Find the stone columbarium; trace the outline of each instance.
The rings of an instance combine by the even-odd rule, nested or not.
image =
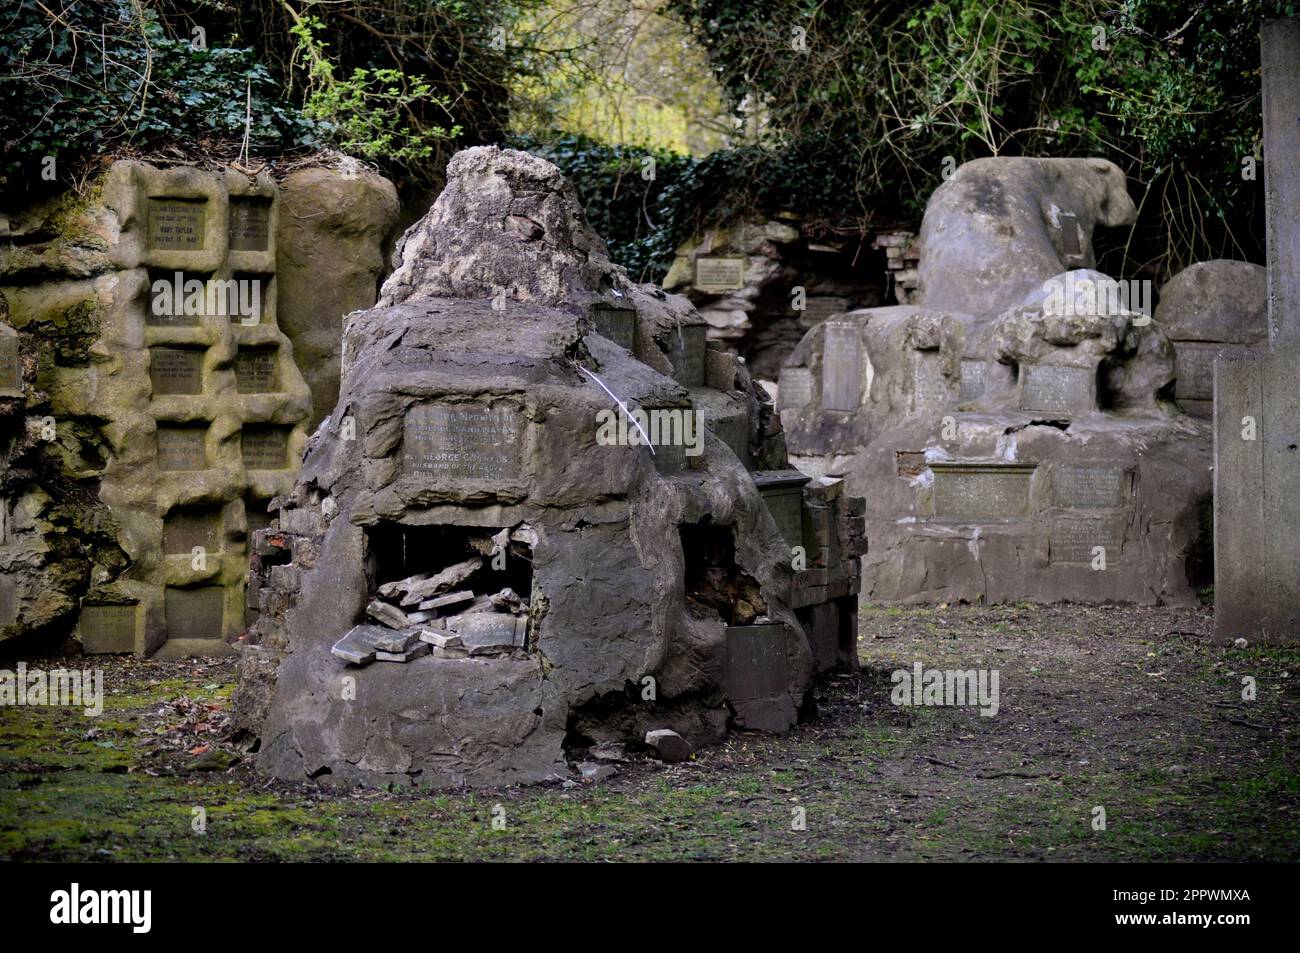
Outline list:
[[[1175,350],[1149,315],[1151,298],[1094,270],[1092,227],[1130,222],[1134,211],[1116,166],[1092,159],[985,159],[964,165],[930,199],[921,233],[919,304],[857,311],[827,321],[804,337],[782,370],[777,400],[793,462],[804,472],[845,478],[847,491],[865,496],[871,551],[862,568],[864,597],[883,602],[1005,601],[1010,600],[1189,604],[1212,577],[1210,433],[1206,422],[1186,415],[1174,404]]]
[[[278,518],[254,539],[253,578],[262,612],[241,662],[236,707],[239,724],[260,736],[259,769],[275,776],[343,784],[446,786],[538,781],[565,772],[566,754],[613,743],[647,744],[668,760],[723,737],[730,725],[781,732],[794,723],[816,669],[855,663],[857,553],[864,549],[862,501],[848,498],[837,480],[810,480],[788,467],[779,420],[741,361],[706,346],[703,322],[685,299],[629,282],[588,225],[574,192],[552,165],[523,153],[476,147],[452,157],[446,191],[402,240],[377,307],[350,315],[345,328],[341,395],[333,413],[310,440],[298,483],[277,503]]]

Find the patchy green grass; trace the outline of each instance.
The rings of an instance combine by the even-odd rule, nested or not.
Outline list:
[[[153,861],[318,860],[907,860],[944,859],[1185,860],[1300,860],[1300,751],[1296,742],[1300,653],[1294,649],[1218,649],[1195,635],[1210,624],[1206,611],[1018,606],[863,610],[861,674],[829,677],[817,686],[818,719],[781,738],[743,732],[683,765],[664,765],[638,755],[606,783],[447,793],[337,792],[261,779],[229,734],[230,663],[104,662],[110,693],[102,717],[49,708],[0,708],[0,853],[12,859]],[[982,717],[973,708],[899,708],[890,704],[890,671],[917,662],[936,667],[999,669],[1002,705],[997,717]],[[1257,700],[1240,698],[1244,674],[1257,679]],[[1094,827],[1097,807],[1105,810],[1105,829]]]

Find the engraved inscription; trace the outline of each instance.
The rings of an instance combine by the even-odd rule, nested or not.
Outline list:
[[[1057,505],[1084,508],[1113,507],[1123,505],[1128,492],[1128,474],[1124,469],[1100,466],[1065,466],[1057,469],[1052,477],[1053,495]]]
[[[1177,400],[1213,400],[1213,369],[1216,356],[1222,354],[1226,357],[1234,357],[1250,353],[1251,349],[1242,346],[1217,343],[1174,341],[1176,382],[1175,389]]]
[[[168,586],[164,598],[166,635],[168,639],[221,639],[223,635],[223,623],[225,592],[223,587],[211,586],[189,589],[184,589]]]
[[[90,654],[108,654],[134,652],[136,645],[138,609],[137,605],[100,605],[86,604],[81,607],[78,626],[84,653]]]
[[[15,578],[6,573],[0,573],[0,627],[11,624],[18,618],[18,599]]]
[[[234,365],[238,393],[246,394],[250,393],[271,392],[277,390],[276,377],[276,348],[262,348],[240,347],[237,352]]]
[[[206,429],[198,427],[178,426],[159,424],[157,432],[157,457],[159,470],[197,470],[206,468]]]
[[[1079,563],[1091,565],[1097,556],[1096,547],[1103,547],[1107,568],[1114,568],[1122,556],[1123,528],[1121,524],[1108,520],[1074,520],[1062,519],[1054,522],[1049,533],[1049,563]]]
[[[209,552],[217,552],[220,548],[220,511],[209,511],[189,509],[179,509],[168,513],[164,520],[164,553],[190,555],[194,547],[202,547]]]
[[[959,399],[963,401],[975,400],[982,396],[985,386],[985,362],[981,360],[964,359],[961,363],[961,379]]]
[[[268,249],[269,241],[270,203],[269,199],[255,198],[231,197],[229,209],[229,249],[237,251],[264,251]]]
[[[149,199],[147,240],[150,248],[164,250],[198,251],[204,249],[206,216],[206,200]]]
[[[605,337],[629,351],[633,351],[635,343],[636,313],[634,309],[615,308],[605,304],[599,304],[592,308],[592,317],[597,333]]]
[[[288,464],[288,430],[282,427],[253,425],[244,425],[241,434],[241,452],[244,466],[248,469],[253,470],[284,469]]]
[[[404,425],[403,470],[409,476],[473,479],[513,482],[521,477],[521,447],[526,425],[519,411],[512,408],[470,404],[460,405],[426,404],[412,407],[407,412]]]
[[[1095,409],[1095,371],[1085,368],[1050,365],[1022,365],[1021,370],[1021,385],[1019,409],[1029,411],[1068,414],[1088,412]]]
[[[948,399],[947,383],[943,375],[939,351],[915,351],[914,355],[913,386],[913,411],[936,412],[942,410]]]
[[[961,464],[932,464],[933,480],[933,511],[936,518],[975,521],[1026,517],[1030,510],[1030,487],[1034,468],[1029,466]]]
[[[736,700],[760,699],[783,695],[788,689],[784,627],[779,624],[747,625],[726,628],[726,692],[729,697]]]
[[[783,367],[780,372],[778,388],[778,409],[801,409],[812,401],[812,375],[810,369],[803,367]]]
[[[0,396],[21,396],[22,392],[21,366],[19,356],[19,339],[16,333],[9,332],[7,328],[0,328]]]
[[[792,547],[802,545],[803,539],[802,510],[802,487],[782,487],[760,491],[766,505],[784,540]]]
[[[744,284],[744,274],[747,263],[746,258],[732,257],[700,257],[695,259],[695,278],[694,285],[697,290],[707,293],[723,293],[740,289]]]
[[[862,374],[858,323],[851,321],[830,320],[824,323],[823,352],[822,406],[824,410],[841,411],[850,411],[858,409],[861,398],[861,380]]]
[[[848,301],[845,297],[833,296],[809,296],[805,302],[806,307],[799,317],[800,325],[806,328],[810,328],[833,316],[844,313],[848,307]]]
[[[702,325],[681,327],[669,333],[670,351],[667,355],[674,368],[674,379],[687,388],[704,386],[705,375],[706,328]]]
[[[202,392],[202,366],[204,351],[192,348],[152,347],[150,351],[150,376],[154,395],[197,394]]]
[[[1063,255],[1067,257],[1078,257],[1082,255],[1078,218],[1074,213],[1059,213]]]

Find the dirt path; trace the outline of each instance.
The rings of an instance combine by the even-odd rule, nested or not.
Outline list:
[[[25,859],[801,859],[859,860],[1062,859],[1300,859],[1300,651],[1207,646],[1211,616],[1204,610],[1026,607],[864,610],[861,622],[862,673],[830,677],[817,688],[818,718],[784,738],[744,733],[680,766],[634,759],[606,783],[433,795],[362,793],[341,796],[259,779],[228,737],[229,663],[111,661],[105,666],[110,706],[100,719],[51,708],[0,709],[0,855]],[[998,670],[1000,706],[995,717],[982,717],[974,707],[901,707],[891,704],[891,672],[919,661],[925,668]],[[1241,678],[1256,678],[1258,699],[1243,702]],[[1094,829],[1097,807],[1105,810],[1105,830]]]

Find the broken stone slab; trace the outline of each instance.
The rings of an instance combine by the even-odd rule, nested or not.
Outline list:
[[[452,631],[459,636],[471,655],[510,651],[516,647],[524,644],[527,620],[503,613],[483,612],[454,617],[447,622]]]
[[[658,729],[648,731],[645,737],[645,743],[656,750],[661,760],[668,763],[682,762],[690,758],[692,751],[690,744],[678,733],[670,729]]]
[[[419,640],[441,649],[458,648],[462,646],[461,636],[425,629],[419,633]]]
[[[447,568],[431,576],[411,584],[406,590],[406,595],[400,600],[403,606],[418,604],[439,593],[457,586],[483,566],[483,561],[479,556],[471,558]]]
[[[626,743],[618,742],[603,742],[592,747],[589,752],[589,756],[599,761],[612,761],[623,762],[628,760]]]
[[[578,765],[579,772],[585,780],[599,783],[617,776],[617,771],[613,766],[591,762],[583,762]]]
[[[526,610],[526,606],[519,595],[509,588],[505,588],[490,597],[491,603],[496,609],[509,612],[516,615],[521,611]]]
[[[379,642],[391,635],[391,631],[374,625],[363,624],[354,627],[350,630],[331,647],[332,654],[353,664],[363,665],[375,660]]]
[[[420,602],[418,606],[419,611],[438,610],[475,599],[475,594],[469,590],[460,590],[455,592],[449,593]]]
[[[394,629],[408,629],[412,627],[412,622],[405,613],[396,607],[377,599],[372,601],[367,605],[366,614],[370,617]]]
[[[429,653],[431,649],[430,645],[422,641],[417,641],[404,652],[394,652],[376,651],[376,661],[385,661],[405,663]]]
[[[394,653],[401,653],[407,651],[418,640],[420,630],[412,628],[400,631],[382,630],[374,637],[374,646],[379,652]]]

